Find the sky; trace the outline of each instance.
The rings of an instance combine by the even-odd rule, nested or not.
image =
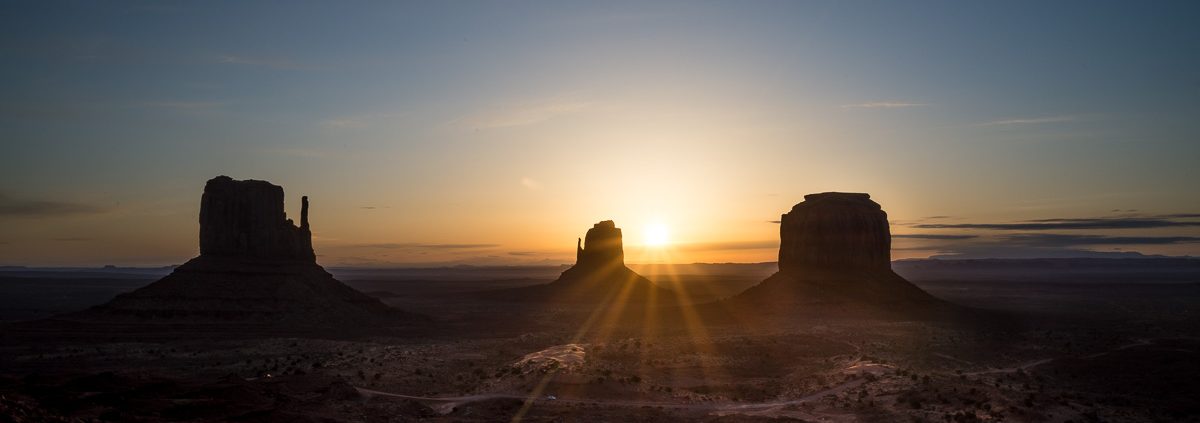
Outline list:
[[[573,261],[575,241],[596,221],[612,219],[625,230],[627,262],[762,262],[776,259],[780,216],[810,192],[868,192],[892,221],[893,258],[1116,256],[1132,254],[1200,255],[1200,10],[1197,2],[859,2],[855,1],[617,2],[102,2],[12,1],[0,4],[0,266],[176,265],[197,254],[199,198],[205,181],[218,175],[267,180],[284,187],[289,215],[299,215],[299,195],[309,195],[317,260],[326,265],[558,264]]]

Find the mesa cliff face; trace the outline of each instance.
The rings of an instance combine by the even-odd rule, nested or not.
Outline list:
[[[789,313],[810,313],[829,316],[837,313],[900,314],[924,313],[946,305],[893,272],[890,263],[890,232],[886,212],[866,194],[829,192],[806,195],[804,200],[782,216],[780,231],[779,272],[733,298],[736,302],[753,307],[781,307]]]
[[[301,225],[297,228],[291,219],[287,219],[284,209],[284,193],[282,187],[264,181],[252,180],[237,181],[227,176],[219,176],[208,181],[205,186],[200,209],[200,255],[208,257],[234,257],[246,259],[315,261],[308,221],[308,197],[302,197]]]
[[[782,215],[780,229],[779,267],[782,272],[816,268],[834,269],[839,268],[874,269],[890,269],[891,238],[887,216],[880,205],[871,200],[869,194],[829,192],[805,195],[805,200],[793,207],[791,211]]]
[[[624,266],[623,244],[621,228],[615,228],[615,224],[611,219],[597,223],[587,231],[584,239],[580,240],[577,246],[577,257],[576,266],[586,268],[598,268],[608,266]]]
[[[297,227],[284,213],[283,188],[265,181],[238,181],[226,176],[220,176],[207,182],[201,202],[200,221],[200,255],[178,267],[169,275],[145,287],[118,296],[106,304],[72,315],[64,316],[64,320],[141,325],[146,328],[159,324],[177,325],[222,323],[276,330],[306,330],[328,328],[362,329],[422,317],[397,310],[336,280],[315,261],[308,221],[308,197],[302,199],[301,225]]]

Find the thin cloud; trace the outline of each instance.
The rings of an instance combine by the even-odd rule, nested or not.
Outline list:
[[[1117,236],[1095,235],[1053,234],[1035,233],[1033,234],[1015,234],[1002,237],[1005,242],[1028,246],[1043,247],[1062,247],[1104,245],[1165,245],[1191,243],[1200,243],[1200,237],[1184,236]]]
[[[922,239],[933,240],[960,240],[977,238],[977,235],[965,235],[933,234],[893,234],[892,238]]]
[[[16,199],[0,193],[0,217],[15,217],[34,218],[74,216],[99,214],[109,211],[104,207],[87,204],[58,201],[44,200]]]
[[[161,102],[152,102],[144,103],[145,107],[186,111],[202,111],[218,109],[227,105],[227,102],[210,101],[163,101]]]
[[[529,190],[534,190],[532,191],[540,190],[544,187],[539,181],[529,177],[523,177],[520,182],[522,186]]]
[[[448,243],[374,243],[370,244],[360,244],[351,246],[357,248],[390,249],[420,249],[443,250],[452,250],[475,249],[490,248],[499,247],[499,244],[472,244],[464,243],[460,244]]]
[[[847,109],[891,109],[898,108],[921,107],[929,106],[931,104],[922,103],[895,101],[875,101],[856,104],[847,104],[839,106],[840,108]]]
[[[556,118],[581,112],[591,106],[590,102],[562,101],[507,108],[472,118],[467,120],[467,125],[474,128],[486,129],[507,128],[533,125],[545,122]]]
[[[319,125],[326,128],[339,128],[337,129],[352,128],[354,129],[367,127],[369,125],[365,120],[352,118],[337,118],[335,119],[330,119],[322,120]]]
[[[91,241],[93,238],[79,237],[64,237],[60,238],[54,238],[51,240],[58,242],[84,242]]]
[[[1136,251],[1096,251],[1084,249],[1066,248],[1038,247],[986,244],[988,245],[974,245],[958,247],[940,251],[936,254],[928,257],[932,259],[1034,259],[1057,258],[1130,258],[1151,257]]]
[[[1042,219],[1011,223],[975,223],[953,224],[923,224],[913,225],[914,228],[929,229],[973,229],[996,230],[1058,230],[1081,229],[1140,229],[1178,227],[1200,227],[1200,222],[1185,221],[1157,218],[1087,218],[1085,219]]]
[[[693,252],[700,251],[718,251],[741,250],[770,249],[775,249],[779,247],[779,241],[775,240],[765,240],[761,241],[744,241],[714,242],[696,243],[680,244],[675,247],[677,250]]]
[[[1200,236],[1176,235],[1167,236],[1134,234],[1124,235],[1113,235],[1089,233],[1047,233],[1042,231],[1105,230],[1127,230],[1200,227],[1200,214],[1194,213],[1150,214],[1084,218],[1048,218],[999,223],[923,224],[913,225],[914,228],[935,229],[985,230],[1001,232],[993,235],[964,236],[957,234],[941,234],[893,235],[897,238],[921,238],[943,241],[934,245],[904,246],[895,250],[936,251],[935,258],[980,258],[1127,257],[1142,256],[1136,251],[1101,251],[1106,249],[1120,250],[1124,247],[1200,244]],[[1117,209],[1113,212],[1123,212],[1127,210]]]
[[[979,126],[1003,126],[1026,125],[1032,125],[1069,122],[1078,120],[1078,117],[1074,116],[1054,116],[1050,117],[1028,118],[1021,118],[1001,120],[992,121],[979,124]]]
[[[313,158],[323,158],[333,155],[330,151],[321,149],[307,148],[265,148],[261,150],[264,154],[273,155],[281,155],[312,159]]]
[[[964,240],[946,240],[942,244],[926,246],[894,247],[893,251],[921,251],[935,253],[929,258],[946,259],[987,258],[1056,258],[1079,257],[1139,257],[1144,255],[1134,251],[1124,251],[1120,252],[1091,250],[1090,247],[1105,246],[1138,245],[1163,245],[1193,242],[1187,239],[1166,239],[1175,237],[1113,237],[1101,235],[1075,236],[1068,234],[1039,234],[1035,233]]]
[[[223,55],[217,57],[217,63],[225,64],[282,69],[300,69],[304,67],[288,60],[231,55]]]
[[[345,116],[323,120],[318,123],[321,127],[333,129],[360,129],[370,127],[385,121],[400,118],[406,114],[402,112],[388,112],[384,113],[372,113],[350,116]]]

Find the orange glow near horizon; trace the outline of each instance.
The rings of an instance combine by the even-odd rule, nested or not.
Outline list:
[[[665,224],[656,222],[645,225],[643,236],[643,242],[646,246],[658,248],[668,245],[670,241],[670,235],[668,227]]]
[[[0,183],[0,266],[163,266],[183,263],[197,254],[197,207],[205,181],[218,175],[269,181],[286,191],[287,211],[296,212],[300,195],[309,195],[317,261],[328,266],[411,267],[569,264],[574,258],[575,240],[597,221],[612,220],[626,231],[626,248],[668,249],[677,263],[775,261],[779,218],[807,194],[832,191],[869,193],[893,221],[896,259],[962,254],[977,257],[1113,254],[1200,255],[1200,208],[1197,127],[1193,87],[1192,38],[1159,31],[1188,27],[1190,13],[1164,13],[1145,28],[1114,39],[1103,19],[1076,28],[1042,13],[1039,37],[1008,37],[1012,23],[1035,19],[1003,4],[934,13],[880,13],[881,6],[807,2],[491,4],[465,8],[443,2],[400,2],[345,12],[333,4],[281,14],[267,6],[244,11],[255,15],[212,13],[205,1],[169,8],[96,8],[88,26],[63,18],[63,9],[30,2],[3,16],[39,24],[3,26],[15,48],[7,49],[0,127],[5,128]],[[1150,229],[1113,224],[1090,230],[973,230],[963,224],[1132,217],[1175,220]],[[320,43],[277,36],[311,31],[322,27]],[[355,14],[356,19],[320,19],[333,11]],[[962,55],[981,46],[995,47],[994,54]],[[884,16],[917,24],[876,25]],[[281,30],[262,31],[262,18]],[[1155,70],[1151,79],[1134,70]]]

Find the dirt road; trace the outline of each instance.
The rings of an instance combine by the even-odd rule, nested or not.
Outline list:
[[[754,403],[683,403],[625,400],[615,400],[599,399],[591,400],[566,398],[553,400],[537,397],[534,402],[550,402],[572,404],[597,404],[621,407],[651,407],[666,408],[723,414],[748,414],[771,413],[784,407],[822,399],[828,395],[834,395],[865,383],[865,378],[855,378],[829,388],[798,398],[789,400]],[[458,405],[493,399],[514,399],[524,401],[529,400],[528,395],[523,395],[504,393],[492,393],[462,396],[432,397],[412,396],[356,387],[359,393],[366,396],[381,396],[414,400],[423,403],[441,414],[451,413]]]

